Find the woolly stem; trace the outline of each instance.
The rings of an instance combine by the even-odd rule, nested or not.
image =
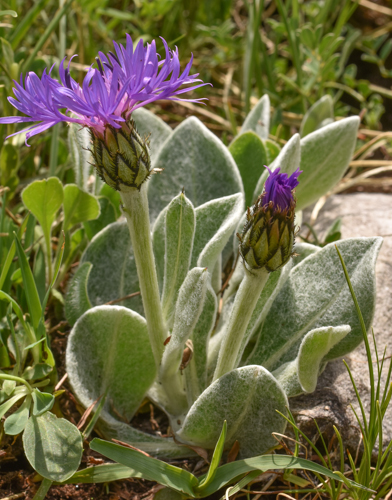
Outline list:
[[[248,271],[246,268],[245,274],[236,296],[229,322],[219,353],[216,369],[214,375],[214,381],[226,373],[236,368],[236,362],[243,338],[257,302],[264,287],[268,279],[269,274],[265,269]]]
[[[130,234],[139,281],[145,316],[147,321],[148,332],[153,353],[157,367],[159,367],[164,349],[164,341],[168,336],[163,317],[152,245],[147,194],[147,183],[143,183],[140,190],[134,189],[128,192],[120,192],[121,197],[124,205],[124,211],[127,221]]]

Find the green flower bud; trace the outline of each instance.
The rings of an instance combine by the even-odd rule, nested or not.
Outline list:
[[[285,174],[280,174],[278,169],[271,173],[266,182],[265,189],[252,208],[248,208],[247,219],[241,235],[237,235],[240,241],[240,253],[243,258],[245,266],[251,270],[265,269],[269,272],[275,271],[285,265],[293,253],[293,248],[295,232],[295,226],[294,222],[296,201],[293,195],[293,190],[298,184],[299,169],[289,177]]]
[[[104,133],[104,137],[98,135],[90,128],[92,140],[92,154],[95,162],[95,166],[101,178],[111,187],[119,191],[125,192],[135,189],[140,190],[141,185],[147,180],[153,171],[151,164],[148,146],[148,141],[143,140],[137,131],[135,124],[131,118],[126,124],[125,121],[119,129],[106,125]]]

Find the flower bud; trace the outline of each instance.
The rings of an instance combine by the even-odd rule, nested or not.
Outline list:
[[[240,241],[240,252],[246,267],[252,270],[265,269],[269,272],[275,271],[287,263],[292,253],[295,229],[294,220],[296,203],[293,192],[298,183],[298,177],[301,172],[298,168],[290,177],[284,173],[280,174],[280,167],[273,172],[269,171],[270,175],[266,182],[264,191],[259,197],[252,208],[248,208],[247,215],[247,220],[241,235],[237,235]]]
[[[111,187],[119,191],[125,192],[134,189],[140,190],[141,185],[146,181],[152,172],[151,164],[147,141],[143,140],[137,131],[133,120],[129,120],[127,123],[123,122],[121,128],[116,128],[106,124],[103,136],[99,135],[92,129],[90,129],[93,143],[92,154],[95,161],[95,166],[101,178]]]

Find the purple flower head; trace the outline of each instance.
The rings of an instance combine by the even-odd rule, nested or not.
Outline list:
[[[266,206],[269,202],[273,202],[274,208],[282,211],[289,209],[294,199],[293,191],[299,183],[298,176],[303,172],[298,169],[289,177],[286,173],[280,173],[280,168],[275,169],[273,172],[266,166],[270,174],[265,183],[265,190],[263,196],[263,202]]]
[[[70,76],[70,62],[65,69],[63,60],[59,67],[60,82],[51,76],[53,65],[48,74],[45,68],[41,79],[33,72],[28,73],[23,81],[23,75],[19,83],[15,81],[14,93],[16,98],[8,97],[9,102],[18,110],[27,116],[14,116],[0,118],[2,124],[30,122],[36,122],[27,129],[26,140],[43,131],[60,122],[73,122],[90,128],[98,135],[103,136],[106,125],[121,129],[121,123],[129,119],[131,112],[140,107],[158,100],[184,100],[201,103],[203,99],[184,99],[179,95],[208,84],[196,78],[198,74],[190,75],[193,56],[181,74],[178,50],[171,51],[164,39],[165,59],[159,61],[155,41],[144,46],[142,39],[134,49],[131,37],[126,34],[126,48],[114,42],[114,51],[106,55],[100,52],[97,61],[98,69],[91,67],[88,71],[81,86]]]

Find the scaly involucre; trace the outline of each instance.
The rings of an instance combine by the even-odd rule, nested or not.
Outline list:
[[[73,122],[91,128],[96,135],[103,136],[106,125],[121,129],[121,123],[127,121],[135,109],[157,100],[187,100],[193,102],[200,102],[204,99],[183,99],[179,95],[208,84],[197,78],[198,74],[190,75],[193,56],[181,74],[178,49],[170,50],[164,39],[165,59],[160,61],[156,49],[155,40],[145,46],[142,39],[134,49],[131,36],[126,35],[126,47],[113,42],[115,53],[110,52],[106,55],[100,52],[97,61],[98,69],[91,67],[88,71],[81,86],[70,76],[70,63],[64,68],[64,58],[59,67],[60,82],[51,76],[54,64],[49,71],[44,70],[41,80],[34,72],[29,72],[24,79],[22,74],[19,83],[15,81],[14,93],[16,98],[8,97],[9,102],[18,110],[27,116],[14,116],[0,118],[2,124],[30,122],[37,122],[27,129],[26,144],[28,139],[60,122]],[[181,88],[184,84],[190,86]]]

